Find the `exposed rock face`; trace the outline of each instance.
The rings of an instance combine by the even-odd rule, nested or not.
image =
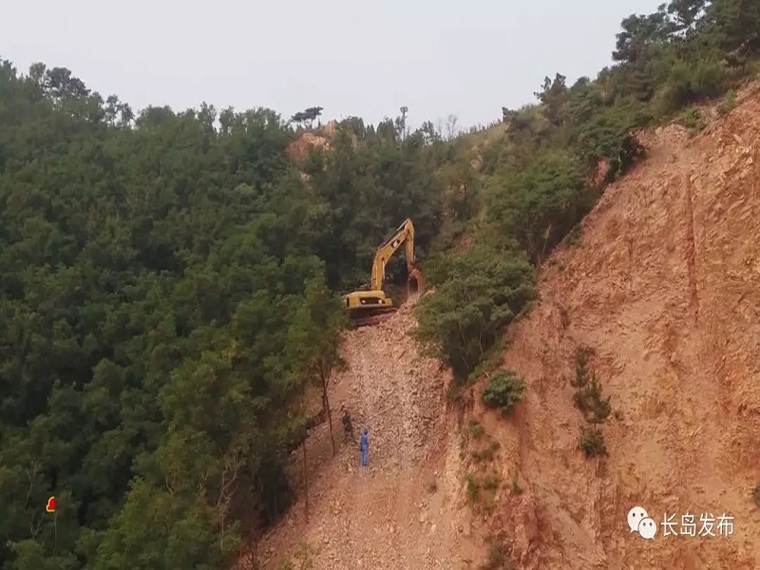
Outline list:
[[[494,423],[494,432],[505,450],[504,469],[518,469],[531,508],[503,503],[506,530],[516,541],[515,557],[521,568],[670,568],[760,568],[760,508],[752,501],[752,490],[760,481],[760,133],[760,97],[751,94],[729,115],[693,138],[675,125],[642,135],[651,156],[624,179],[610,187],[583,225],[581,246],[556,253],[540,287],[541,303],[511,331],[512,341],[504,362],[529,381],[529,389],[514,421]],[[574,349],[581,343],[596,349],[594,364],[615,412],[603,427],[610,456],[605,460],[585,460],[577,448],[581,414],[574,408],[569,380],[574,371]],[[715,517],[714,537],[663,536],[662,516],[675,514],[679,533],[682,515],[694,514],[699,534],[701,515]],[[641,504],[660,527],[654,540],[646,541],[628,529],[626,515],[633,506]],[[717,518],[725,513],[734,517],[734,536],[720,536]],[[535,512],[542,513],[546,533],[536,532]]]

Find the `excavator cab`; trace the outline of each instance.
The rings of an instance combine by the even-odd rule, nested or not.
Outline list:
[[[408,274],[408,296],[421,292],[424,288],[424,281],[421,274],[415,264],[414,255],[414,227],[411,220],[407,219],[401,224],[392,237],[382,244],[377,250],[373,264],[371,280],[368,290],[358,290],[343,296],[345,307],[355,325],[360,326],[377,323],[387,319],[391,314],[397,310],[392,300],[384,291],[385,271],[386,263],[402,244],[406,243],[406,259]]]
[[[385,295],[384,291],[356,291],[343,296],[346,307],[350,310],[368,308],[392,308],[393,304],[391,298]]]

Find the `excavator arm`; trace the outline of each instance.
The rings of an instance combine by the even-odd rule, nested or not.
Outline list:
[[[395,253],[403,243],[405,244],[406,260],[408,272],[410,280],[416,280],[418,284],[418,290],[420,287],[420,276],[415,264],[414,245],[414,239],[415,233],[414,226],[411,220],[407,218],[399,227],[389,239],[378,248],[373,262],[370,286],[372,290],[378,291],[383,289],[385,278],[385,268],[388,261]]]

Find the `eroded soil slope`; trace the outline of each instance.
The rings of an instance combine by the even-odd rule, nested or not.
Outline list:
[[[644,139],[652,155],[633,172],[611,188],[583,223],[581,244],[561,251],[548,263],[540,289],[541,301],[512,331],[505,364],[527,379],[529,387],[515,417],[505,421],[479,411],[481,421],[501,445],[497,466],[504,479],[517,472],[522,493],[500,490],[496,510],[487,525],[504,529],[514,544],[513,558],[519,568],[597,569],[747,569],[760,568],[760,511],[751,498],[760,476],[760,94],[746,94],[732,113],[693,138],[677,126],[661,129]],[[574,350],[583,343],[597,351],[592,362],[615,411],[603,427],[610,456],[605,460],[585,460],[577,447],[581,415],[573,406]],[[663,514],[675,514],[679,533],[682,514],[695,514],[697,534],[701,531],[700,514],[733,515],[733,536],[720,536],[715,520],[714,537],[662,536]],[[625,516],[633,505],[643,505],[661,528],[650,542],[629,531]]]
[[[340,404],[345,403],[354,416],[356,436],[364,424],[370,428],[369,469],[360,469],[358,444],[342,443],[337,457],[332,459],[327,425],[321,426],[308,440],[310,480],[309,521],[305,520],[305,503],[303,498],[290,512],[285,521],[266,536],[259,546],[259,558],[264,568],[274,569],[286,558],[296,562],[298,551],[308,544],[314,570],[421,570],[459,567],[470,550],[461,522],[466,519],[460,472],[459,444],[452,418],[445,412],[445,387],[449,377],[436,361],[420,357],[415,343],[407,334],[415,325],[410,301],[389,320],[381,324],[348,332],[343,353],[350,368],[336,377],[330,394],[335,416],[336,440],[342,440],[339,412]]]

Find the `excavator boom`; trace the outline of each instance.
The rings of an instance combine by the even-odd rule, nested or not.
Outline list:
[[[345,305],[355,323],[359,325],[374,324],[390,316],[397,309],[393,306],[392,299],[385,294],[384,288],[386,263],[404,243],[405,247],[406,259],[408,273],[408,285],[411,293],[411,282],[415,283],[417,291],[421,291],[424,286],[422,277],[415,264],[414,245],[414,227],[411,219],[407,218],[397,229],[391,237],[378,247],[373,262],[370,283],[370,291],[355,291],[344,296]]]

